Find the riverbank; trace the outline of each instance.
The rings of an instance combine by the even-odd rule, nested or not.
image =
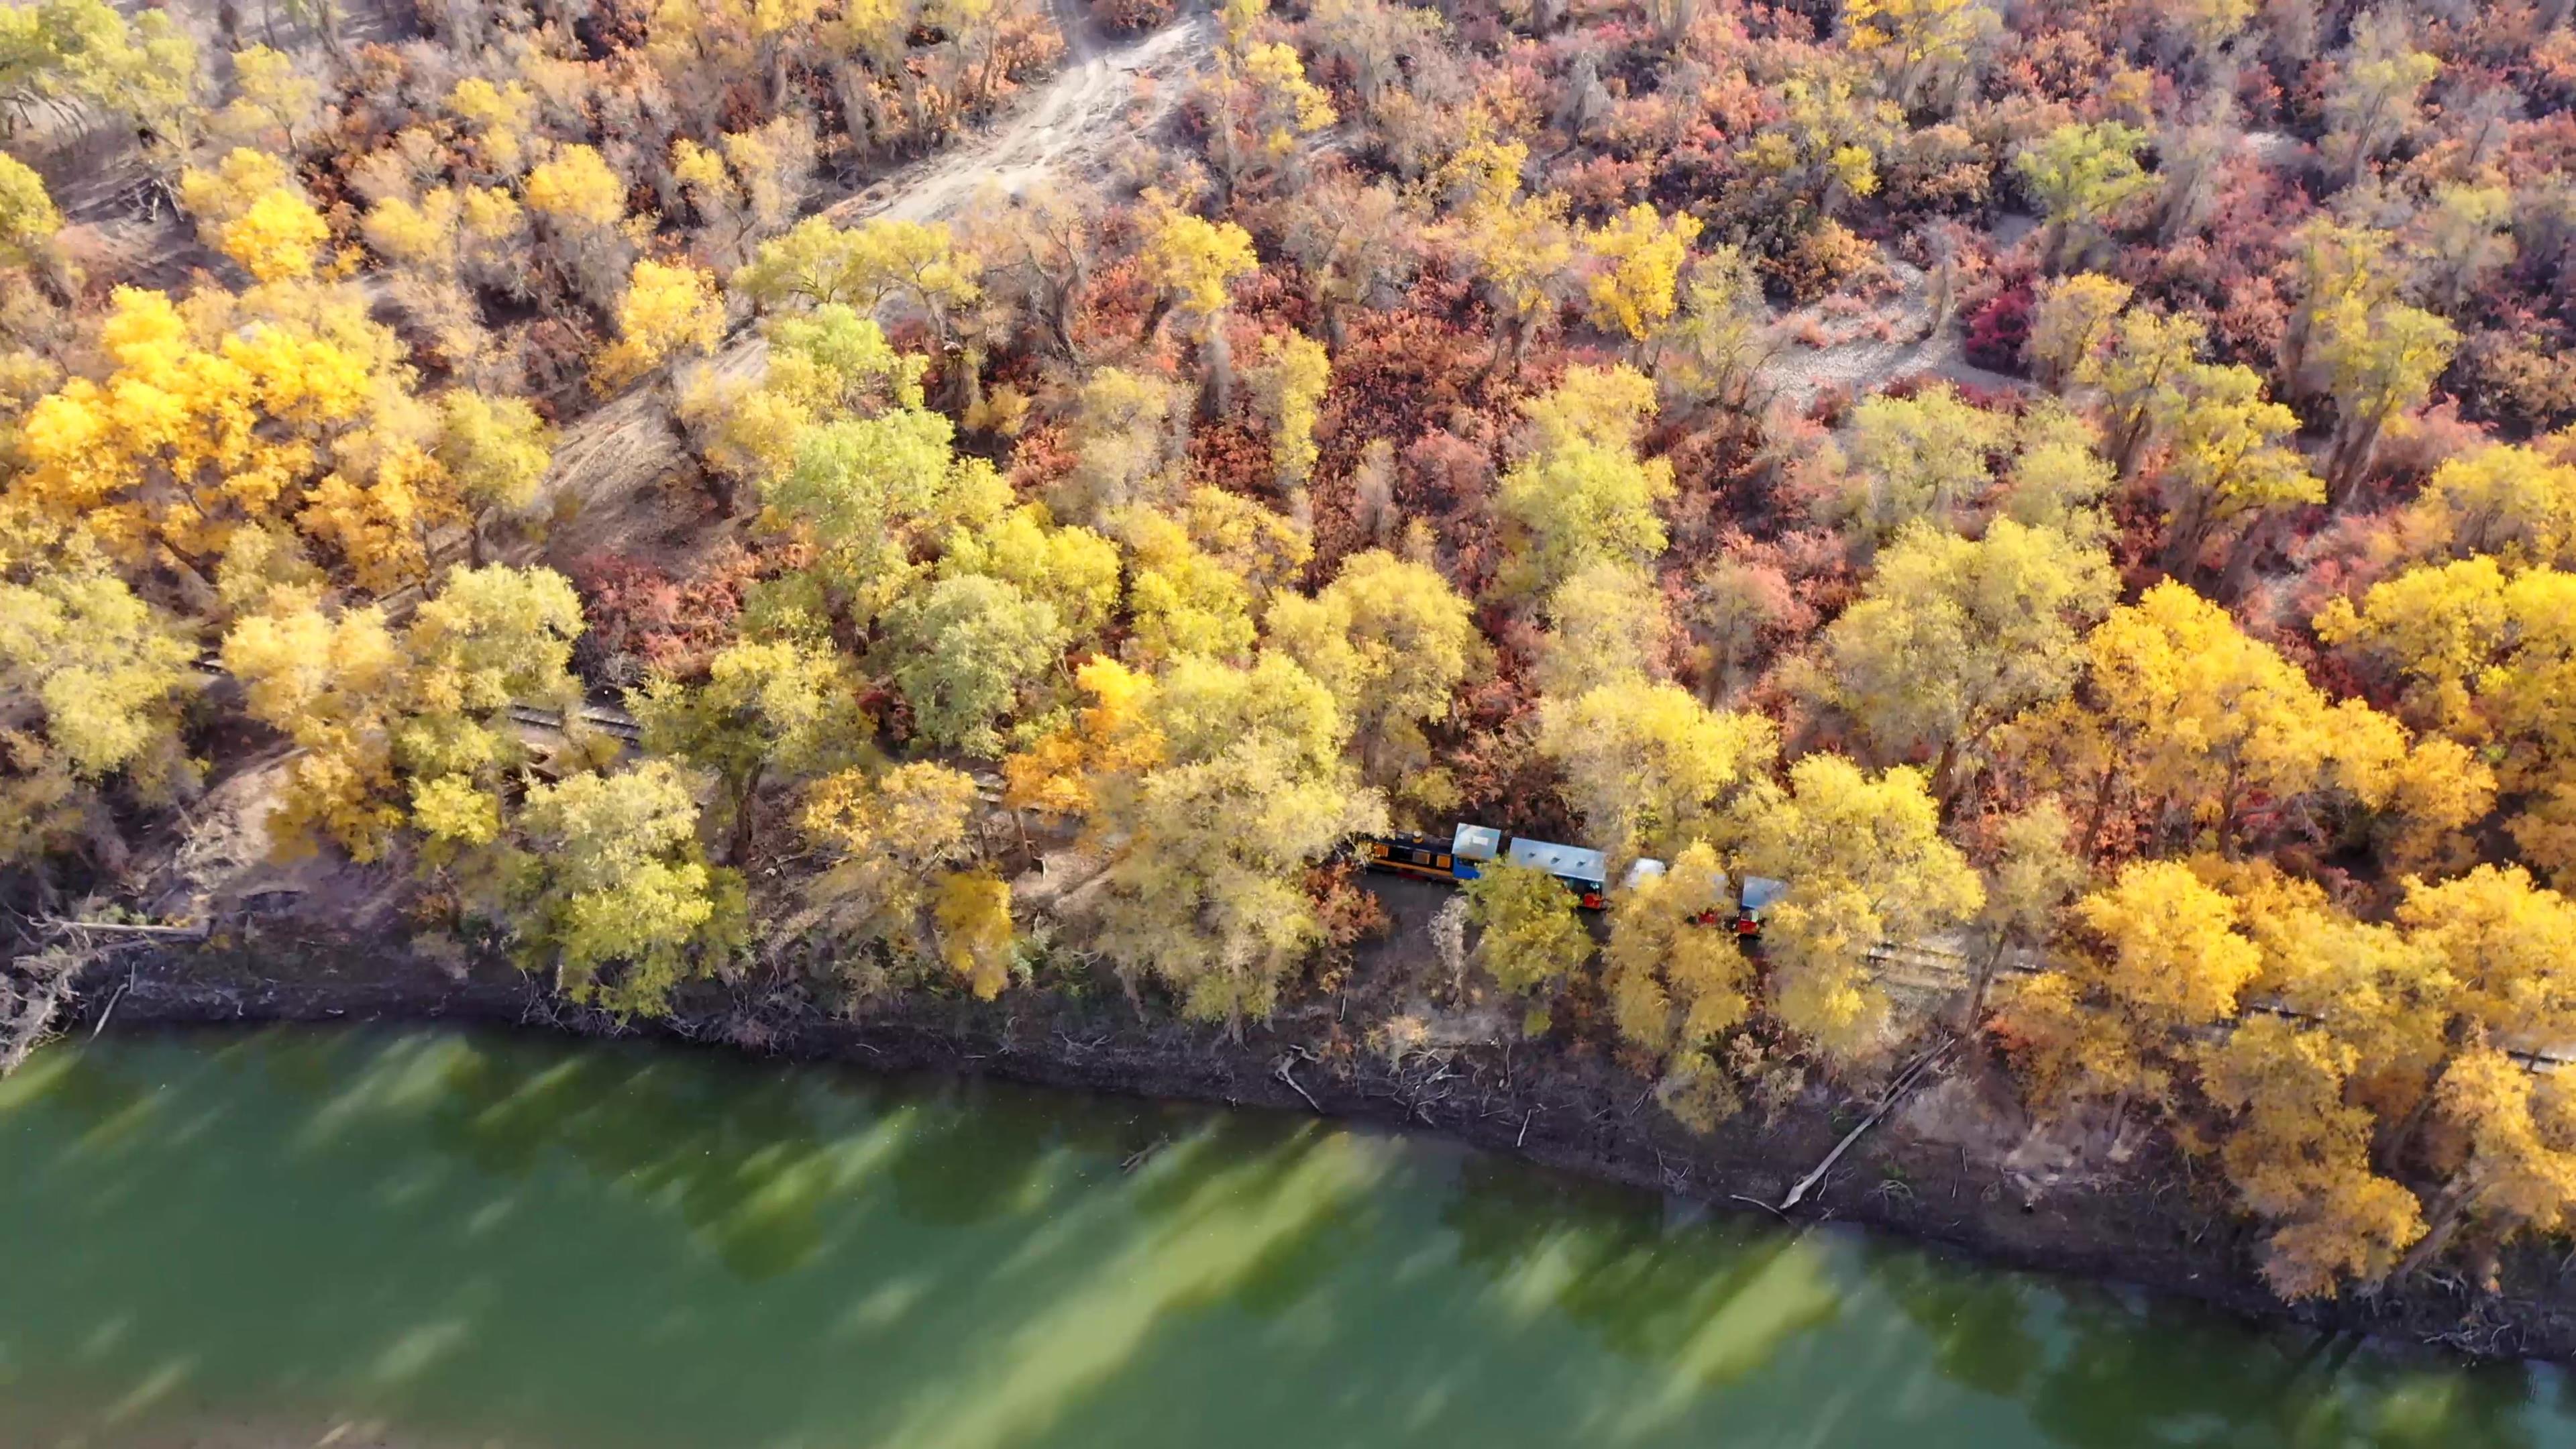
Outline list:
[[[1768,1114],[1750,1108],[1701,1137],[1660,1111],[1635,1077],[1596,1055],[1540,1044],[1453,1047],[1390,1058],[1357,1041],[1330,998],[1290,1008],[1237,1043],[1216,1029],[1136,1015],[1116,993],[1014,992],[998,1003],[916,999],[848,1020],[787,989],[696,988],[667,1021],[626,1023],[554,1001],[505,965],[458,970],[387,943],[276,924],[194,946],[147,947],[92,970],[69,1033],[167,1026],[357,1021],[494,1025],[598,1037],[653,1036],[707,1049],[844,1062],[888,1072],[976,1073],[1041,1086],[1298,1112],[1433,1132],[1558,1168],[1741,1212],[1765,1211],[1825,1157],[1871,1106],[1807,1091]],[[2247,1228],[2160,1136],[2115,1141],[2111,1166],[2053,1178],[2031,1155],[2032,1134],[1995,1121],[2003,1085],[1986,1061],[1962,1047],[1937,1083],[1914,1095],[1845,1153],[1792,1214],[1795,1221],[1842,1220],[2015,1267],[2137,1285],[2250,1317],[2413,1341],[2476,1357],[2576,1361],[2576,1298],[2559,1285],[2556,1259],[2529,1252],[2507,1260],[2503,1293],[2489,1296],[2440,1274],[2376,1296],[2284,1306],[2254,1278]]]

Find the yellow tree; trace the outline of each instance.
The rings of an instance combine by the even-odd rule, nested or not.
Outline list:
[[[1542,701],[1538,747],[1565,775],[1567,796],[1585,822],[1589,841],[1608,855],[1614,876],[1640,855],[1673,849],[1711,829],[1730,796],[1769,765],[1778,747],[1772,722],[1758,714],[1711,711],[1684,689],[1639,678],[1603,685],[1573,698]]]
[[[2299,423],[2291,409],[2268,399],[2262,377],[2246,366],[2194,364],[2174,375],[2150,405],[2156,431],[2167,441],[2168,453],[2158,482],[2167,506],[2166,566],[2177,570],[2190,566],[2214,537],[2254,536],[2245,532],[2258,519],[2281,510],[2325,501],[2325,487],[2291,443]]]
[[[481,564],[492,519],[524,513],[536,500],[543,477],[551,462],[555,432],[523,398],[491,396],[462,387],[440,394],[441,427],[433,454],[447,473],[459,497],[471,515],[469,538],[476,564]]]
[[[2346,185],[2357,183],[2370,165],[2418,123],[2421,94],[2442,68],[2439,58],[2413,47],[2410,23],[2402,9],[2380,9],[2364,13],[2354,23],[2352,37],[2325,98],[2330,150],[2343,153]]]
[[[1312,599],[1285,593],[1273,602],[1268,617],[1269,643],[1285,651],[1333,694],[1352,723],[1353,745],[1365,779],[1436,810],[1445,774],[1435,765],[1424,727],[1449,719],[1455,691],[1481,659],[1482,647],[1469,604],[1435,569],[1380,551],[1351,555],[1331,584]]]
[[[2406,515],[2406,541],[2419,554],[2460,558],[2490,554],[2508,566],[2576,566],[2576,466],[2530,446],[2492,443],[2446,460],[2436,468]]]
[[[2194,364],[2206,336],[2206,326],[2196,317],[2163,315],[2134,309],[2117,316],[2104,343],[2077,357],[2071,375],[2079,385],[2101,389],[2109,406],[2111,451],[2123,477],[2132,475],[2157,421],[2156,405],[2174,379]]]
[[[238,620],[222,642],[223,663],[243,684],[250,714],[298,744],[270,830],[284,851],[306,850],[328,837],[361,861],[376,858],[403,817],[404,781],[457,776],[487,787],[525,754],[517,726],[507,715],[513,703],[562,706],[579,700],[579,688],[568,672],[573,640],[583,628],[578,600],[568,581],[548,570],[495,567],[450,571],[439,593],[423,603],[398,637],[377,608],[326,610],[309,589],[273,589],[265,607]]]
[[[890,301],[902,299],[921,309],[943,351],[948,344],[956,314],[983,297],[982,262],[974,252],[958,247],[948,225],[877,217],[845,230],[814,216],[761,246],[753,262],[735,273],[731,285],[762,307],[846,305],[869,317]]]
[[[2047,281],[2039,291],[2024,352],[2036,378],[2045,386],[2060,386],[2111,339],[2114,320],[2127,306],[2133,293],[2129,285],[2097,273],[2081,272]]]
[[[1129,654],[1148,663],[1188,655],[1237,661],[1250,651],[1256,639],[1253,586],[1244,573],[1204,549],[1186,525],[1149,508],[1136,507],[1121,515],[1113,525],[1127,547],[1129,569],[1128,602],[1132,627]]]
[[[2337,599],[2315,621],[2325,641],[2387,664],[2408,684],[2407,708],[2419,720],[2496,757],[2496,782],[2520,807],[2508,825],[2525,860],[2561,877],[2576,861],[2576,731],[2562,702],[2576,682],[2576,576],[2538,567],[2508,575],[2492,557],[2479,556],[2439,565],[2418,566],[2373,586],[2357,606]]]
[[[1550,629],[1540,640],[1532,678],[1543,697],[1571,699],[1603,685],[1630,680],[1667,678],[1674,627],[1662,592],[1652,574],[1628,564],[1604,562],[1589,566],[1560,583],[1549,595],[1543,612]]]
[[[1508,592],[1541,597],[1578,570],[1600,561],[1644,564],[1663,551],[1668,537],[1656,507],[1674,494],[1673,471],[1668,459],[1639,460],[1635,449],[1654,406],[1654,384],[1632,368],[1571,368],[1556,390],[1526,403],[1525,454],[1502,476],[1494,501],[1508,552],[1501,583]]]
[[[1667,218],[1641,202],[1586,237],[1587,247],[1601,264],[1586,283],[1594,323],[1604,331],[1622,331],[1634,344],[1642,344],[1675,313],[1677,285],[1692,242],[1703,229],[1697,219],[1681,212]]]
[[[1255,394],[1272,430],[1271,451],[1275,475],[1282,490],[1292,494],[1306,486],[1320,453],[1314,437],[1320,406],[1329,385],[1330,361],[1324,345],[1297,332],[1264,337],[1262,363],[1251,376]]]
[[[1210,158],[1225,195],[1230,199],[1260,167],[1293,174],[1298,140],[1332,126],[1338,118],[1327,92],[1310,80],[1294,47],[1274,40],[1221,52],[1201,94],[1210,132]]]
[[[1577,252],[1577,238],[1567,220],[1565,199],[1550,192],[1532,197],[1521,194],[1521,174],[1528,157],[1525,143],[1492,137],[1488,129],[1475,130],[1443,168],[1441,180],[1463,200],[1446,226],[1449,237],[1474,266],[1493,317],[1496,366],[1508,355],[1516,364],[1533,332],[1553,321]]]
[[[1475,958],[1505,990],[1527,997],[1545,990],[1579,969],[1592,953],[1594,942],[1577,915],[1575,898],[1562,881],[1540,868],[1505,861],[1488,864],[1466,888],[1469,918],[1480,929]],[[1528,1024],[1544,1030],[1543,1008]]]
[[[2024,1064],[2041,1099],[2093,1096],[2169,1104],[2201,1030],[2236,1017],[2241,995],[2262,969],[2262,952],[2238,927],[2238,904],[2180,860],[2132,862],[2111,885],[2078,901],[2073,916],[2085,935],[2080,949],[2061,954],[2048,970],[2019,984],[1999,1015],[1998,1029]]]
[[[345,289],[297,287],[260,289],[242,299],[202,292],[184,308],[159,293],[119,288],[96,333],[104,367],[97,376],[74,376],[28,409],[17,442],[24,470],[12,488],[19,503],[56,520],[80,520],[120,563],[166,562],[202,572],[242,527],[290,526],[328,548],[362,588],[381,592],[424,577],[431,531],[463,515],[451,480],[430,449],[435,439],[394,335],[368,318],[364,299]]]
[[[698,805],[685,776],[668,761],[650,760],[610,775],[582,774],[529,788],[517,820],[523,866],[513,893],[512,922],[526,969],[551,969],[557,989],[576,1001],[594,1003],[620,1014],[660,1015],[668,1012],[671,992],[689,978],[708,974],[745,939],[745,903],[740,876],[706,864],[697,844]]]
[[[1849,0],[1844,8],[1846,43],[1853,52],[1870,57],[1880,68],[1888,93],[1901,108],[1913,109],[1927,86],[1966,70],[1978,50],[2001,29],[2000,17],[1980,0]]]
[[[85,103],[125,116],[169,143],[183,147],[198,123],[198,57],[194,42],[170,13],[155,9],[142,10],[130,21],[104,0],[42,0],[0,10],[0,108],[6,110],[11,129],[42,109]]]
[[[2226,612],[2177,582],[2149,589],[2136,604],[2115,609],[2087,640],[2088,672],[2084,706],[2036,732],[2043,746],[2080,765],[2083,791],[2094,798],[2087,842],[2097,839],[2103,815],[2119,791],[2129,790],[2160,812],[2171,810],[2207,831],[2222,849],[2235,849],[2247,803],[2259,794],[2280,807],[2341,785],[2355,749],[2383,752],[2387,739],[2365,706],[2332,707],[2298,669],[2269,646],[2245,636]],[[2077,737],[2090,734],[2102,743],[2088,746]]]
[[[2285,1300],[2331,1296],[2346,1279],[2373,1285],[2386,1278],[2426,1229],[2415,1194],[2371,1169],[2369,1151],[2375,1119],[2370,1110],[2347,1101],[2346,1083],[2360,1061],[2353,1048],[2327,1033],[2267,1015],[2243,1021],[2202,1056],[2199,1079],[2212,1104],[2233,1115],[2218,1154],[2243,1207],[2273,1225],[2259,1263],[2265,1282]]]
[[[824,852],[827,868],[807,886],[808,898],[837,941],[885,945],[900,957],[928,955],[921,919],[924,909],[934,909],[946,877],[942,872],[976,852],[971,834],[979,796],[972,776],[947,766],[922,760],[875,771],[850,768],[817,781],[810,787],[799,824],[806,839]],[[951,906],[958,942],[978,964],[992,923],[981,914],[993,904],[989,899]],[[865,957],[852,957],[848,969],[866,973]]]
[[[1165,740],[1148,711],[1155,687],[1153,679],[1109,658],[1094,656],[1075,671],[1076,686],[1092,701],[1075,712],[1071,720],[1004,761],[1005,801],[1015,809],[1034,809],[1057,815],[1088,815],[1109,783],[1133,778],[1164,759]]]
[[[1862,597],[1824,632],[1833,700],[1854,717],[1882,750],[1899,755],[1920,748],[1935,753],[1930,786],[1937,799],[1949,799],[1961,754],[1977,752],[1991,731],[2015,715],[2068,693],[2083,667],[2082,632],[2100,619],[2116,595],[2117,581],[2106,553],[2049,528],[2030,529],[2003,517],[1973,541],[1915,522],[1883,553]]]
[[[148,802],[163,802],[194,781],[194,769],[181,740],[182,710],[190,695],[194,645],[187,628],[135,595],[83,538],[0,515],[0,866],[32,866],[51,854],[89,843],[102,865],[115,869],[121,848],[103,794],[119,786]]]
[[[1016,934],[1011,911],[1012,892],[1009,883],[989,870],[953,871],[941,878],[935,890],[934,914],[942,958],[980,1000],[993,1000],[1008,983]]]
[[[30,267],[48,255],[64,222],[37,173],[12,157],[0,156],[0,264]]]
[[[1138,975],[1149,974],[1179,993],[1186,1015],[1225,1022],[1238,1033],[1244,1019],[1269,1014],[1285,981],[1323,937],[1323,927],[1304,881],[1311,863],[1351,833],[1381,826],[1384,809],[1342,760],[1349,726],[1329,692],[1284,655],[1271,652],[1246,669],[1185,656],[1174,661],[1142,702],[1146,720],[1164,744],[1157,762],[1133,775],[1094,776],[1094,828],[1113,854],[1100,890],[1083,909],[1098,927],[1097,941],[1133,991]]]
[[[1737,805],[1736,822],[1743,860],[1789,886],[1765,911],[1763,938],[1771,1012],[1838,1061],[1870,1061],[1887,1047],[1890,1002],[1869,968],[1868,955],[1886,940],[1910,941],[1969,920],[1983,903],[1983,886],[1963,855],[1938,833],[1938,808],[1917,771],[1900,766],[1872,776],[1841,755],[1805,755],[1790,768],[1786,786],[1764,779]]]
[[[666,264],[647,259],[636,260],[616,315],[617,339],[600,354],[595,367],[596,383],[604,393],[626,385],[674,358],[714,348],[724,335],[724,308],[713,274],[696,266]]]
[[[1210,222],[1157,198],[1144,223],[1141,263],[1144,276],[1159,290],[1156,319],[1168,312],[1178,316],[1202,337],[1213,336],[1215,319],[1229,306],[1232,285],[1259,270],[1250,235],[1232,222]]]
[[[1753,962],[1721,919],[1732,914],[1734,899],[1724,864],[1711,845],[1696,840],[1676,855],[1665,872],[1647,876],[1614,895],[1609,912],[1609,940],[1604,955],[1604,985],[1618,1029],[1626,1040],[1659,1059],[1701,1053],[1750,1014]]]

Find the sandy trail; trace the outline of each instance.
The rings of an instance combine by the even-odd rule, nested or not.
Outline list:
[[[843,227],[878,216],[925,222],[953,215],[991,187],[1013,195],[1050,176],[1072,174],[1096,165],[1115,143],[1153,127],[1178,100],[1182,80],[1211,54],[1214,28],[1209,16],[1196,15],[1129,42],[1078,56],[1012,114],[949,150],[916,163],[820,213]],[[680,440],[663,416],[664,396],[659,385],[638,386],[565,427],[539,508],[579,504],[547,549],[563,559],[605,548],[634,546],[678,523],[654,498],[653,482],[684,460]],[[720,376],[755,376],[765,357],[765,344],[748,324],[735,332],[711,363]],[[1140,77],[1157,81],[1148,114],[1139,117],[1130,108]]]

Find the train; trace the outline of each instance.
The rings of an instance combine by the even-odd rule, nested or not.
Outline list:
[[[1509,835],[1494,827],[1459,821],[1447,841],[1435,836],[1393,832],[1361,836],[1356,842],[1358,858],[1369,869],[1456,884],[1478,879],[1482,866],[1498,859],[1543,870],[1566,885],[1580,908],[1598,912],[1606,907],[1609,890],[1606,856],[1590,848]],[[1789,889],[1784,881],[1752,875],[1744,880],[1736,913],[1723,922],[1741,941],[1758,940],[1765,911]],[[1622,886],[1665,873],[1668,867],[1660,860],[1643,857],[1632,864],[1622,878]]]

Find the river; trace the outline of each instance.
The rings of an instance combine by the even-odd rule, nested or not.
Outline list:
[[[2475,1367],[2291,1329],[2260,1330],[2180,1304],[1983,1268],[1886,1242],[1703,1213],[1456,1146],[1288,1118],[615,1046],[453,1032],[290,1031],[121,1038],[49,1049],[0,1089],[0,1444],[95,1449],[879,1449],[1336,1449],[1340,1446],[1798,1446],[2294,1446],[2576,1446],[2576,1397],[2556,1369]]]

